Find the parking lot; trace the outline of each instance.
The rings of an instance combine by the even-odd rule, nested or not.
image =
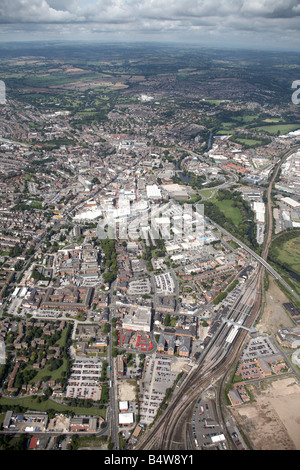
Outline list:
[[[217,436],[221,436],[218,438],[222,441],[222,430],[218,422],[216,408],[214,400],[210,399],[199,399],[195,407],[192,422],[193,435],[195,442],[197,448],[204,448],[216,445],[214,442]]]
[[[83,398],[95,400],[99,400],[101,395],[101,385],[99,384],[99,380],[101,376],[102,366],[101,361],[89,360],[78,360],[73,363],[66,391],[66,396],[70,398]]]
[[[229,444],[226,439],[221,425],[218,421],[217,411],[215,402],[213,398],[202,397],[197,400],[192,419],[192,427],[194,442],[197,449],[213,449],[217,448],[222,450],[230,448]],[[232,442],[237,450],[244,450],[246,446],[241,436],[232,419],[230,418],[227,422],[227,429],[231,436]]]
[[[170,273],[168,272],[169,273],[160,274],[155,276],[155,282],[156,292],[159,294],[174,294],[175,290],[175,286],[174,281]]]
[[[161,404],[166,392],[166,389],[172,387],[179,372],[176,368],[176,359],[174,360],[167,358],[160,358],[152,357],[147,359],[143,381],[143,387],[141,388],[140,403],[140,408],[141,424],[148,424],[152,422]]]

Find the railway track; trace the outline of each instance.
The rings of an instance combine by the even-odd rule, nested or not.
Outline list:
[[[208,350],[201,361],[189,374],[178,391],[176,390],[166,410],[153,426],[153,428],[143,436],[136,446],[136,450],[149,450],[153,449],[166,450],[187,450],[194,449],[190,423],[195,404],[201,394],[216,381],[225,377],[228,371],[234,363],[243,346],[249,332],[244,329],[239,329],[239,332],[233,340],[231,349],[226,353],[217,355],[209,358],[209,362],[205,362],[205,358],[218,338],[208,344]],[[269,246],[271,241],[273,225],[272,206],[271,194],[273,185],[281,165],[296,149],[290,149],[277,164],[274,170],[267,192],[267,224],[264,248],[262,254],[262,259],[267,260]],[[244,325],[250,328],[258,319],[261,313],[263,285],[265,268],[261,263],[258,268],[255,280],[252,285],[256,293],[252,307],[251,312],[247,317]],[[217,335],[225,335],[226,328],[224,324]],[[221,410],[221,418],[225,421]],[[218,409],[222,410],[221,405]]]
[[[215,345],[224,343],[230,327],[225,323],[220,326],[219,331],[211,341],[208,348],[202,358],[201,363],[194,367],[185,380],[179,390],[175,390],[173,397],[166,410],[154,425],[152,429],[137,443],[136,450],[149,450],[153,449],[168,450],[186,450],[193,444],[187,424],[191,419],[195,404],[202,392],[203,392],[227,372],[234,363],[236,357],[248,334],[248,330],[240,330],[232,345],[231,350],[227,351],[216,347],[216,353],[211,356],[210,353]],[[262,290],[256,287],[262,283],[264,270],[263,266],[259,266],[256,277],[253,278],[244,295],[244,302],[240,301],[236,306],[236,315],[233,319],[237,321],[244,312],[244,307],[249,299],[250,295],[250,291],[257,291],[250,315],[248,317],[245,326],[250,327],[254,322],[260,313]]]
[[[192,444],[190,432],[187,425],[191,420],[191,418],[195,404],[202,392],[203,392],[228,371],[234,363],[236,356],[240,350],[248,333],[248,330],[240,330],[228,355],[224,356],[220,355],[216,363],[210,357],[208,365],[204,359],[189,375],[179,390],[175,394],[167,409],[153,427],[138,444],[136,449],[145,450],[155,449],[166,450],[187,450]],[[256,317],[260,313],[261,299],[261,292],[257,297],[252,309],[252,313],[248,318],[249,327]],[[218,335],[228,334],[228,328],[224,324]],[[263,270],[261,266],[258,273],[257,279],[261,280],[263,277]]]

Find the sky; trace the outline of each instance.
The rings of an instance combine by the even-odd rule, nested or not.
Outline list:
[[[123,42],[178,42],[208,47],[235,47],[252,49],[300,51],[300,0],[150,0],[0,0],[0,42],[9,41],[18,41],[69,40]]]

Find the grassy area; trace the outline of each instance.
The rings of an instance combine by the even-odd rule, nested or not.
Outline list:
[[[244,145],[253,146],[254,144],[254,146],[262,144],[262,141],[253,139],[239,138],[238,139],[237,137],[236,142],[240,143]]]
[[[233,122],[222,122],[221,127],[217,132],[216,134],[226,134],[230,133],[237,127],[237,123]]]
[[[38,370],[36,375],[30,381],[30,383],[34,383],[38,381],[43,381],[45,377],[49,377],[48,381],[49,380],[56,380],[60,381],[66,376],[68,368],[68,360],[62,357],[61,355],[62,363],[59,367],[55,368],[51,365],[52,361],[50,360],[46,363],[45,367],[40,367]],[[54,346],[64,347],[67,343],[68,333],[68,328],[65,328],[62,332],[61,336],[55,344]],[[32,366],[29,362],[23,370],[29,372],[32,370]]]
[[[300,295],[300,284],[299,280],[300,276],[300,231],[291,231],[289,232],[285,232],[280,236],[273,240],[270,246],[268,260],[275,268],[289,285]],[[298,280],[292,277],[291,273],[295,273],[296,276],[298,276]]]
[[[204,197],[210,198],[213,193],[214,190],[212,189],[203,189],[205,190],[201,190],[200,189],[199,194]]]
[[[228,242],[230,246],[232,246],[233,249],[237,249],[240,248],[240,244],[239,246],[234,240],[231,240]]]
[[[75,435],[77,436],[73,436],[73,445],[72,449],[76,450],[78,447],[82,448],[82,447],[91,449],[95,448],[98,450],[99,448],[107,450],[108,438],[107,436],[83,436]],[[75,449],[74,447],[75,444]]]
[[[43,378],[47,376],[51,377],[50,380],[61,380],[63,376],[63,373],[67,371],[67,362],[68,361],[64,360],[62,365],[58,368],[54,370],[50,370],[49,366],[46,365],[44,368],[40,368],[37,374],[30,382],[33,383],[39,381],[43,381]]]
[[[63,405],[54,401],[50,399],[38,401],[38,397],[10,398],[0,397],[0,406],[21,406],[29,410],[40,411],[46,412],[52,410],[59,413],[72,412],[77,415],[100,416],[105,418],[106,414],[106,409],[101,409],[97,407],[79,407],[68,405]]]
[[[100,75],[96,73],[83,74],[69,75],[62,73],[58,73],[56,74],[53,73],[49,74],[38,75],[40,74],[32,75],[34,74],[28,75],[24,74],[20,79],[22,80],[22,85],[25,87],[36,87],[45,88],[59,85],[63,85],[79,81],[83,81],[99,79]]]
[[[232,200],[219,200],[215,197],[209,200],[212,202],[222,211],[226,218],[230,219],[234,224],[235,226],[239,226],[239,225],[242,221],[242,217],[240,211],[237,207],[234,206],[234,201]]]
[[[284,242],[278,251],[278,258],[281,263],[286,263],[290,266],[290,270],[294,272],[300,276],[300,234],[299,237]]]
[[[259,119],[259,116],[257,115],[248,115],[246,114],[242,116],[242,120],[245,124],[246,123]]]
[[[256,238],[256,226],[253,222],[254,216],[253,212],[250,207],[242,198],[241,194],[236,191],[230,191],[226,189],[219,189],[215,196],[209,199],[203,201],[206,216],[214,221],[225,229],[232,233],[245,243],[250,245],[253,249],[257,250],[258,248]]]
[[[275,125],[269,125],[257,127],[256,130],[258,130],[269,133],[273,135],[276,135],[279,131],[280,135],[282,135],[300,128],[300,124],[279,124]]]

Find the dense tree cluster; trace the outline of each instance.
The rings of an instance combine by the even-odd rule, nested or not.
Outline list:
[[[103,251],[105,258],[105,266],[106,266],[108,270],[103,274],[103,278],[104,282],[111,284],[116,278],[117,276],[117,263],[115,245],[115,240],[113,239],[104,239],[102,240],[101,241],[101,247]]]

